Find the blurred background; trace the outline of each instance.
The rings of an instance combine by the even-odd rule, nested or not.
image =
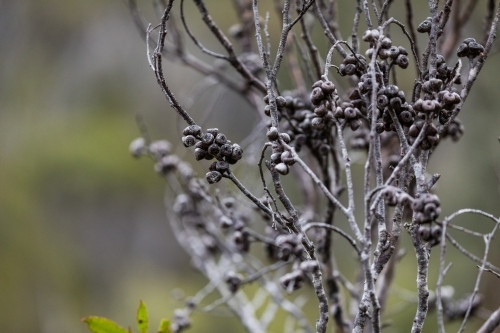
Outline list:
[[[192,162],[192,153],[179,145],[182,125],[164,98],[147,63],[146,47],[134,24],[125,1],[0,0],[0,300],[0,329],[7,333],[31,333],[88,332],[79,318],[90,315],[106,316],[125,326],[134,326],[135,312],[141,298],[149,307],[154,328],[161,317],[171,317],[174,309],[184,306],[178,295],[193,295],[206,281],[190,266],[188,257],[174,239],[167,222],[169,208],[164,206],[165,181],[155,174],[151,160],[134,160],[128,153],[128,144],[140,134],[134,118],[141,114],[153,139],[167,139],[177,145],[176,152]],[[457,145],[445,140],[437,150],[427,171],[443,175],[436,187],[442,203],[442,217],[464,207],[479,208],[499,216],[500,124],[498,82],[500,67],[498,42],[476,83],[460,117],[465,127],[465,134]],[[203,77],[178,63],[165,65],[167,81],[182,103],[191,103],[192,116],[205,127],[218,127],[237,142],[247,136],[259,118],[238,96],[222,87],[210,86],[193,100],[189,100],[195,86]],[[387,314],[392,324],[386,332],[409,331],[416,304],[401,302],[415,291],[415,256],[404,233],[402,247],[408,250],[398,269],[395,288]],[[454,263],[444,282],[454,285],[457,297],[472,292],[477,270],[476,265],[449,248],[447,260]],[[196,312],[191,332],[243,332],[236,319],[221,313],[223,318]],[[211,14],[225,32],[236,21],[231,1],[206,0]],[[486,272],[481,285],[485,309],[493,310],[500,306],[500,284],[495,276]],[[199,22],[199,14],[189,2],[185,10],[192,29],[207,46],[221,51]],[[485,1],[480,1],[477,12],[468,25],[466,36],[480,39]],[[480,218],[467,216],[456,222],[484,233],[492,228],[491,223]],[[340,31],[349,31],[353,12],[352,3],[340,3]],[[482,240],[454,233],[457,239],[475,254],[482,256]],[[159,22],[150,1],[139,1],[140,8],[153,26]],[[431,263],[430,288],[435,285],[438,266],[437,253],[434,249]],[[500,266],[498,235],[489,256],[491,261]],[[415,10],[415,22],[421,22],[429,14],[420,3]],[[431,313],[424,332],[435,332],[435,315]],[[186,40],[187,48],[212,65],[215,61],[202,55]],[[362,186],[362,165],[355,166],[357,188]],[[280,28],[277,19],[271,19],[271,35],[276,37]],[[407,89],[413,84],[413,76],[408,74],[400,82]],[[482,323],[482,319],[473,319],[468,327],[470,331]],[[323,42],[317,42],[323,58],[328,46]],[[261,12],[273,9],[269,1],[263,1]],[[314,33],[317,41],[324,40],[318,28]],[[396,4],[391,13],[402,13],[400,4]],[[286,66],[280,78],[286,88]],[[247,183],[257,176],[257,167],[254,174],[244,178]],[[396,36],[396,40],[409,49],[406,41]],[[313,306],[310,312],[312,323],[317,310]],[[271,38],[275,51],[278,40]]]

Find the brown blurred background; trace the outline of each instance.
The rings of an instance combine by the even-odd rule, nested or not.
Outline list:
[[[135,311],[141,298],[150,308],[153,329],[161,317],[171,317],[174,309],[183,305],[173,294],[191,295],[206,282],[189,264],[189,259],[177,244],[170,232],[163,203],[165,182],[154,173],[151,160],[133,160],[128,153],[129,142],[139,135],[134,116],[142,115],[154,139],[166,138],[179,146],[181,124],[165,100],[147,63],[145,44],[136,29],[124,1],[0,0],[0,331],[7,333],[39,333],[87,332],[79,318],[89,315],[107,316],[126,326],[134,326]],[[460,117],[465,126],[465,135],[457,145],[446,140],[437,150],[427,171],[443,175],[437,186],[445,216],[462,207],[480,208],[499,216],[500,134],[500,96],[498,89],[500,58],[496,51],[488,60]],[[222,87],[210,87],[192,105],[193,116],[205,127],[216,126],[238,140],[246,136],[258,117],[236,96]],[[407,253],[399,267],[395,290],[385,319],[393,321],[387,332],[408,331],[416,306],[400,302],[408,290],[415,291],[415,258],[405,233],[403,240]],[[444,283],[454,285],[458,296],[472,291],[477,269],[475,264],[449,249],[447,259],[454,263]],[[167,80],[182,103],[186,103],[201,75],[178,64],[167,64]],[[222,311],[215,316],[198,313],[193,317],[193,332],[242,332],[238,322]],[[206,1],[213,17],[225,31],[235,22],[231,1]],[[486,295],[485,308],[492,310],[500,306],[500,285],[497,278],[486,272],[481,289]],[[199,21],[199,15],[188,2],[187,9],[189,23],[205,45],[220,51]],[[485,3],[478,4],[478,12],[468,25],[466,37],[480,37]],[[484,232],[492,225],[481,218],[466,217],[456,222]],[[348,2],[341,4],[341,31],[350,31],[353,10]],[[483,248],[481,240],[456,234],[458,240],[480,256]],[[159,21],[149,1],[139,1],[142,10],[153,25]],[[438,263],[435,249],[431,262],[430,288],[436,284]],[[500,266],[498,239],[490,253],[491,261]],[[402,78],[401,86],[408,88],[413,84],[413,72]],[[434,332],[435,315],[431,313],[424,332]],[[416,8],[416,23],[429,15],[423,8]],[[362,188],[362,165],[356,167],[357,187]],[[181,146],[175,150],[192,161],[191,154]],[[271,33],[276,37],[280,25],[271,20]],[[401,13],[400,4],[396,4],[391,14]],[[318,43],[323,58],[327,45]],[[482,320],[474,319],[468,329],[480,324]],[[189,49],[199,54],[190,41],[186,40]],[[322,40],[319,28],[314,32],[318,41]],[[286,67],[279,79],[286,83]],[[263,1],[261,12],[272,7]],[[406,42],[396,36],[400,43],[409,48]],[[316,313],[312,307],[311,323]],[[211,65],[212,59],[202,56]]]

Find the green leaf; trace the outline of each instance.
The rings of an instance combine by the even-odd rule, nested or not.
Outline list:
[[[158,330],[158,333],[171,333],[170,326],[170,320],[165,319],[163,318],[160,323]]]
[[[94,333],[128,333],[128,330],[120,326],[114,322],[108,319],[103,317],[94,316],[90,316],[82,319],[88,326],[89,330]]]
[[[137,321],[138,329],[140,333],[147,333],[148,329],[148,317],[147,310],[146,306],[142,300],[141,299],[137,313]]]

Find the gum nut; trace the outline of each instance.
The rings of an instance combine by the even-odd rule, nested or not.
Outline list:
[[[315,105],[318,105],[324,99],[324,95],[323,90],[319,87],[317,87],[312,90],[310,97],[311,102]]]
[[[390,58],[392,59],[396,59],[400,53],[399,50],[400,49],[396,46],[391,46],[388,51],[389,53]]]
[[[422,200],[418,199],[414,199],[411,206],[412,206],[412,210],[415,212],[422,211],[424,207],[424,204]]]
[[[379,108],[383,108],[387,106],[389,102],[389,98],[385,95],[378,95],[377,98],[377,105]]]
[[[392,42],[390,38],[386,37],[385,37],[381,40],[381,44],[382,48],[387,49],[391,47],[392,46]]]
[[[220,147],[215,143],[214,143],[208,147],[208,150],[207,150],[210,155],[214,156],[218,154],[219,154],[220,150]]]
[[[140,157],[145,149],[145,139],[141,137],[134,139],[131,143],[129,147],[129,150],[133,157],[137,158]]]
[[[434,239],[438,239],[440,238],[442,234],[442,230],[441,226],[437,225],[434,225],[431,230],[431,234]]]
[[[274,140],[278,139],[279,135],[278,129],[276,127],[272,126],[268,131],[266,135],[267,135],[267,138],[271,141],[276,141]]]
[[[291,139],[289,134],[287,133],[280,133],[279,135],[282,140],[286,143],[290,143]]]
[[[158,158],[168,155],[171,153],[171,145],[168,141],[164,140],[159,140],[151,143],[149,147],[149,151]]]
[[[214,137],[215,138],[219,132],[218,128],[210,128],[206,130],[206,132],[212,134]]]
[[[374,30],[366,30],[363,35],[362,37],[363,41],[367,42],[371,42],[374,41],[374,37],[372,31]]]
[[[289,167],[284,163],[280,163],[275,166],[276,171],[282,175],[287,175],[289,172]]]
[[[388,85],[386,88],[386,94],[389,98],[396,97],[399,91],[399,88],[395,85]]]
[[[329,95],[335,92],[336,90],[336,88],[334,84],[330,81],[326,81],[322,83],[321,88],[325,94]]]
[[[345,67],[344,72],[345,70],[345,74],[351,76],[356,74],[357,70],[357,68],[355,64],[347,64]]]
[[[209,145],[210,145],[214,142],[215,138],[211,133],[205,133],[201,136],[201,140],[204,144]]]
[[[431,231],[429,227],[425,226],[420,226],[418,230],[419,235],[420,237],[423,241],[427,241],[430,240],[431,236]]]
[[[396,61],[396,63],[400,68],[405,69],[408,67],[409,63],[409,58],[405,55],[400,54],[397,58]]]
[[[356,131],[361,125],[362,124],[360,120],[358,119],[353,119],[349,121],[349,125],[352,131]]]
[[[463,43],[461,44],[460,44],[458,48],[456,53],[458,57],[467,57],[469,54],[469,48],[467,44]]]
[[[312,119],[311,123],[311,127],[314,129],[319,130],[323,128],[324,128],[324,119],[321,117],[316,117]]]
[[[223,161],[217,161],[215,165],[216,170],[222,173],[226,172],[229,168],[229,164],[227,162]]]
[[[344,115],[345,119],[349,120],[351,119],[355,119],[356,117],[356,113],[355,109],[351,107],[348,107],[344,109]]]
[[[314,113],[319,117],[324,117],[327,113],[328,111],[324,104],[321,104],[314,109]]]
[[[197,136],[201,134],[202,130],[200,126],[196,125],[191,125],[187,127],[183,130],[183,135],[192,135],[196,137]]]
[[[206,178],[209,184],[213,184],[219,182],[222,178],[222,176],[220,172],[216,171],[211,171],[206,174]]]
[[[242,158],[243,152],[242,148],[237,144],[233,144],[232,148],[232,152],[231,157],[233,160],[239,160]]]

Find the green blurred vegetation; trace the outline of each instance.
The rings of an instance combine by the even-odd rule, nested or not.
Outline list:
[[[147,65],[145,47],[133,24],[124,2],[87,0],[71,1],[51,0],[33,1],[0,1],[0,262],[2,266],[0,273],[0,328],[6,333],[85,332],[86,328],[78,321],[82,316],[97,315],[112,318],[126,327],[134,324],[130,318],[140,298],[148,303],[152,323],[168,317],[184,303],[172,297],[172,291],[179,287],[186,296],[194,294],[206,281],[187,264],[189,260],[176,243],[169,229],[163,205],[164,181],[155,175],[150,160],[134,161],[128,154],[128,143],[139,134],[135,121],[135,114],[143,115],[153,138],[166,138],[179,145],[179,122],[161,94]],[[497,85],[500,62],[496,52],[489,59],[477,82],[461,117],[467,131],[459,144],[443,143],[433,157],[429,172],[443,175],[437,186],[443,207],[443,217],[462,207],[478,208],[500,215],[499,193],[500,115],[498,111],[500,103]],[[229,136],[243,138],[257,118],[250,112],[234,117],[234,106],[245,109],[238,97],[226,90],[215,87],[205,92],[193,106],[193,115],[207,126],[227,127]],[[398,267],[395,290],[386,317],[394,323],[386,332],[397,332],[410,325],[416,305],[400,302],[406,290],[415,290],[415,258],[405,234],[402,246],[408,252]],[[470,292],[477,272],[475,265],[450,248],[448,259],[455,262],[444,283],[455,285],[457,295]],[[215,316],[201,313],[194,314],[192,332],[240,332],[243,328],[222,309]],[[183,102],[201,76],[176,64],[168,64],[167,79]],[[232,8],[221,0],[207,2],[215,20],[226,30],[232,25]],[[481,289],[486,295],[485,306],[490,309],[497,307],[500,294],[496,278],[486,273]],[[352,3],[342,2],[341,29],[350,29]],[[213,40],[199,23],[197,13],[190,11],[189,19],[197,34],[208,41]],[[481,240],[456,236],[460,241],[477,254],[482,252]],[[488,230],[481,219],[462,218],[460,222],[482,231]],[[430,287],[436,282],[438,264],[434,255],[431,268]],[[478,16],[470,23],[472,36],[477,36],[482,18]],[[140,0],[141,6],[152,21],[156,19],[149,2]],[[500,245],[495,242],[490,259],[498,265]],[[355,166],[356,186],[362,187],[362,166]],[[423,331],[433,333],[435,320],[432,314]],[[336,254],[346,251],[341,239],[335,246]],[[346,271],[354,266],[352,261],[338,263]],[[279,28],[276,20],[271,20],[271,31],[275,34]],[[427,12],[416,11],[416,20],[426,18]],[[178,153],[193,161],[184,148],[178,148]],[[408,87],[414,82],[408,77],[403,79],[402,85]],[[317,309],[310,305],[307,311],[313,319]],[[285,65],[279,80],[287,81]],[[320,44],[321,54],[325,55],[327,44]],[[247,292],[252,293],[257,286],[248,286]],[[319,28],[314,37],[323,38]],[[213,110],[206,110],[205,105],[212,105]],[[250,182],[256,174],[245,179]]]

